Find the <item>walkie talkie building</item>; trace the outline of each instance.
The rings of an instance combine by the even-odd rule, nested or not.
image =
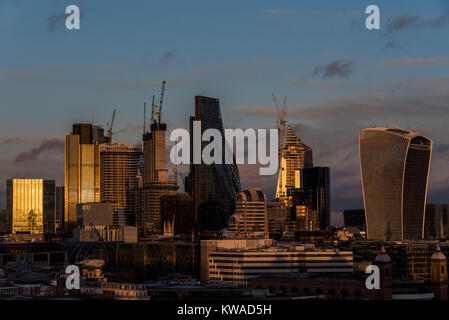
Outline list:
[[[364,202],[366,215],[367,239],[389,240],[422,239],[423,235],[427,189],[433,141],[417,132],[396,128],[375,127],[362,130],[359,136],[359,142],[360,162]]]

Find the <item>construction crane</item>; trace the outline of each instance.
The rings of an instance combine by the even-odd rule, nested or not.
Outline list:
[[[160,123],[161,119],[162,111],[163,101],[165,90],[165,86],[166,82],[165,79],[162,83],[161,93],[160,98],[159,106],[156,106],[156,115],[158,118],[158,123]]]
[[[273,93],[272,96],[273,100],[278,116],[278,121],[277,119],[278,128],[278,136],[279,142],[278,146],[279,150],[279,160],[284,154],[284,148],[285,138],[287,130],[287,122],[286,118],[287,110],[287,96],[284,97],[283,105],[281,109],[277,103],[276,97]]]
[[[152,108],[151,113],[150,124],[153,123],[154,119],[155,103],[155,96],[153,93],[152,102]]]
[[[112,143],[112,138],[113,132],[112,130],[114,121],[116,114],[116,109],[114,109],[111,122],[109,123],[108,121],[107,126],[107,133],[109,137],[109,142]]]

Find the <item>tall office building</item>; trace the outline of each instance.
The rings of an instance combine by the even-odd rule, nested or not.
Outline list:
[[[281,154],[278,181],[276,193],[276,198],[286,201],[288,197],[287,194],[289,189],[299,188],[299,170],[305,168],[313,167],[313,155],[312,148],[304,144],[296,135],[291,127],[287,125],[287,130]]]
[[[366,219],[367,235],[368,239],[389,240],[422,239],[424,231],[424,220],[428,181],[433,141],[417,132],[396,128],[375,127],[362,130],[359,136],[360,163]]]
[[[76,206],[78,203],[93,202],[100,202],[100,155],[98,142],[93,139],[92,125],[87,123],[81,124],[74,124],[72,134],[66,136],[65,147],[65,232],[70,235],[73,230],[76,226]]]
[[[150,126],[151,132],[146,132],[143,136],[144,149],[143,150],[144,161],[143,184],[143,188],[140,189],[141,207],[138,217],[139,236],[145,238],[155,235],[159,235],[163,234],[162,197],[171,191],[178,191],[178,185],[176,179],[170,180],[165,161],[166,159],[165,146],[166,124],[152,120]]]
[[[56,192],[54,180],[38,179],[9,179],[7,182],[7,209],[11,218],[13,234],[55,234],[55,194]]]
[[[193,140],[191,137],[191,157],[190,173],[187,180],[187,191],[194,198],[195,218],[197,228],[196,233],[207,232],[216,232],[226,227],[230,216],[234,213],[236,196],[240,191],[240,179],[237,165],[234,160],[232,164],[226,164],[224,151],[223,154],[222,164],[193,164],[194,155]],[[193,128],[193,121],[201,121],[201,134],[208,129],[216,129],[225,137],[220,107],[218,99],[201,96],[195,96],[195,116],[190,118],[190,136],[194,137]],[[209,142],[202,142],[201,149],[201,154],[203,149]],[[225,150],[226,143],[224,138],[222,144],[222,151]]]
[[[258,188],[250,188],[243,191],[237,195],[236,208],[235,212],[231,217],[229,221],[229,231],[236,234],[240,238],[269,238],[268,227],[268,222],[267,203],[265,194]]]
[[[65,188],[62,186],[59,187],[56,187],[56,231],[59,235],[60,234],[64,233],[64,223],[65,213],[64,215],[65,209]]]
[[[120,144],[100,144],[100,196],[101,202],[108,202],[113,204],[114,212],[114,225],[119,225],[119,218],[123,218],[124,224],[134,226],[136,222],[136,215],[135,211],[136,203],[136,198],[135,194],[138,186],[138,174],[142,171],[143,154],[140,146],[132,147]]]

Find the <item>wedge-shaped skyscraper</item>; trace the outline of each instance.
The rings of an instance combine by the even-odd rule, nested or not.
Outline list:
[[[389,240],[422,239],[423,235],[426,197],[433,141],[417,132],[396,128],[375,127],[362,130],[359,136],[359,147],[361,172],[366,219],[367,233],[368,239]]]

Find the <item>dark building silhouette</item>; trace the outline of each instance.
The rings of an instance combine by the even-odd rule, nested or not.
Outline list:
[[[315,229],[325,230],[329,228],[330,224],[330,168],[326,167],[313,167],[307,168],[300,169],[300,189],[292,189],[288,191],[294,209],[298,206],[309,206],[310,212],[315,211],[316,213],[316,220],[315,225],[318,227]]]
[[[365,211],[362,209],[354,209],[350,210],[344,210],[343,213],[344,219],[344,223],[345,227],[355,227],[362,231],[366,231],[365,215]]]
[[[233,164],[225,164],[225,139],[223,123],[218,99],[201,96],[195,96],[195,116],[190,118],[191,153],[190,162],[190,172],[187,182],[187,191],[194,198],[195,218],[197,228],[196,233],[207,232],[216,232],[226,227],[229,217],[234,213],[236,196],[240,191],[240,179],[237,165],[234,159]],[[201,121],[201,134],[208,129],[216,129],[221,132],[223,138],[222,145],[223,155],[222,164],[194,164],[193,147],[193,121]],[[201,153],[205,145],[209,142],[202,142]]]
[[[194,234],[195,228],[194,210],[193,199],[189,194],[184,192],[171,191],[162,197],[161,206],[163,215],[164,235],[169,236],[175,236],[182,235],[189,238]]]
[[[387,240],[422,239],[424,232],[424,217],[428,180],[433,141],[417,132],[396,128],[390,128],[378,127],[361,130],[359,137],[359,145],[361,172],[368,239]]]

